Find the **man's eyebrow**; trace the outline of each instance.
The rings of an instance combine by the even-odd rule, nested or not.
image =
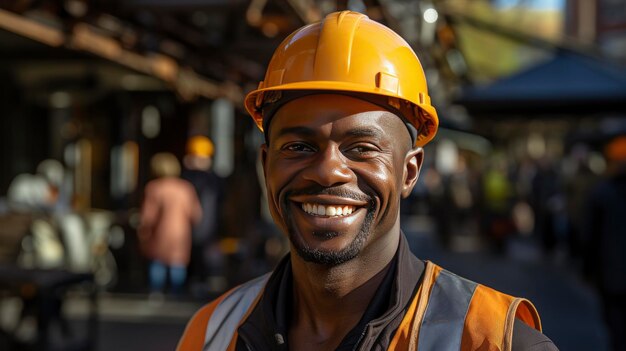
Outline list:
[[[287,127],[280,129],[277,133],[276,137],[280,137],[284,135],[290,134],[294,134],[307,136],[311,136],[315,134],[314,130],[310,128],[302,126],[295,126],[293,127]]]
[[[354,137],[370,137],[381,138],[383,134],[381,130],[373,128],[354,128],[356,129],[351,129],[346,132],[346,135]]]

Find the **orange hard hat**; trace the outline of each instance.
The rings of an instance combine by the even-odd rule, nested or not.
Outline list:
[[[605,151],[606,158],[612,161],[616,161],[620,162],[626,160],[626,136],[620,136],[615,138],[606,146]]]
[[[435,136],[438,126],[437,112],[430,102],[425,75],[419,60],[407,42],[386,26],[369,19],[366,15],[349,11],[330,13],[324,20],[300,28],[285,39],[276,50],[269,64],[264,81],[260,82],[258,89],[251,92],[245,97],[245,106],[259,128],[264,129],[263,109],[274,104],[280,104],[285,95],[296,93],[335,93],[351,95],[384,107],[398,114],[417,129],[415,146],[423,146]]]
[[[187,143],[187,154],[203,157],[212,157],[214,152],[214,147],[212,141],[208,137],[202,136],[194,136],[189,139]]]

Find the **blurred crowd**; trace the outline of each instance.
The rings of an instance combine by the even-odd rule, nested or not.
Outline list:
[[[607,210],[599,211],[593,207],[603,203],[618,212],[623,210],[626,197],[617,189],[601,194],[597,192],[609,183],[619,188],[626,172],[626,136],[610,137],[597,150],[583,143],[572,144],[563,155],[558,157],[546,153],[534,158],[531,152],[519,158],[511,149],[494,147],[486,156],[460,149],[454,141],[444,140],[437,143],[433,159],[422,170],[421,181],[408,205],[407,213],[428,215],[434,220],[438,238],[444,246],[453,251],[491,251],[518,259],[533,260],[549,259],[558,264],[565,264],[581,273],[590,274],[597,273],[598,257],[603,256],[602,251],[593,253],[597,257],[591,257],[591,249],[607,250],[598,246],[604,235],[623,236],[620,222],[603,222]],[[624,238],[614,242],[612,249],[625,251]],[[623,262],[611,262],[626,267]]]

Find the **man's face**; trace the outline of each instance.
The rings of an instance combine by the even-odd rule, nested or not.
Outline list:
[[[205,157],[193,155],[189,154],[184,157],[183,161],[185,168],[192,170],[210,171],[212,162],[212,157]]]
[[[392,231],[398,231],[400,198],[409,194],[417,178],[422,158],[421,149],[412,149],[410,137],[405,125],[399,118],[375,105],[352,97],[328,94],[307,96],[289,102],[277,111],[269,125],[269,143],[262,148],[269,204],[274,220],[288,236],[296,253],[306,261],[329,265],[337,265],[355,258],[373,242],[386,239]]]

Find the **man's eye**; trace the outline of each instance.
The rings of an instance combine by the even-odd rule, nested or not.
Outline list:
[[[364,153],[369,151],[373,151],[371,149],[364,147],[358,146],[360,147],[356,147],[351,150],[361,153]]]
[[[298,152],[314,152],[313,148],[303,143],[293,143],[286,145],[282,148],[287,151]]]
[[[360,154],[366,154],[368,153],[377,151],[377,150],[374,146],[368,145],[357,145],[350,148],[349,151],[352,152]]]

